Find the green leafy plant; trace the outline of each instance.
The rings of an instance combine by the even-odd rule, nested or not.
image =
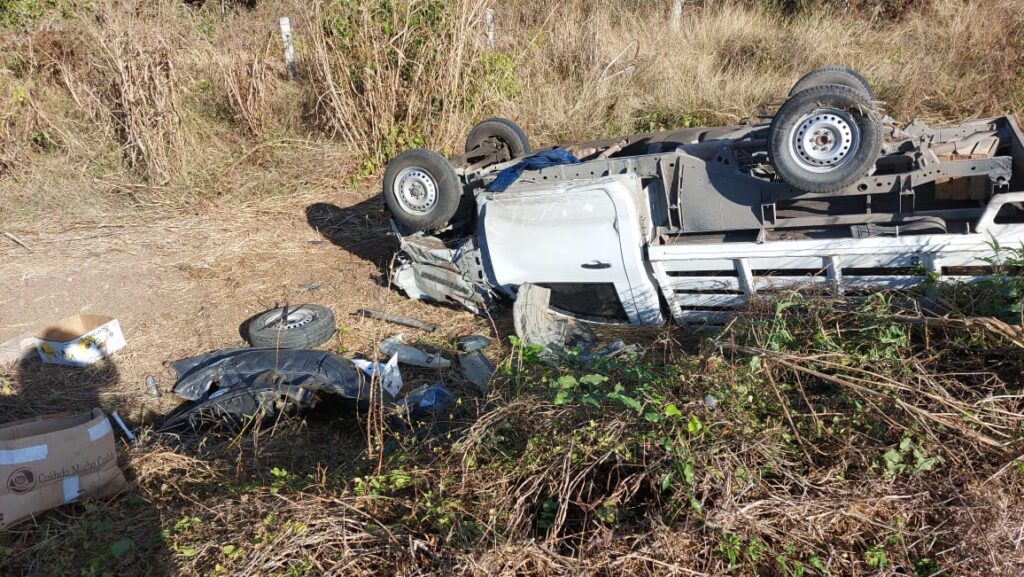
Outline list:
[[[882,456],[881,462],[884,476],[890,478],[900,475],[918,476],[933,470],[936,466],[942,462],[942,456],[930,456],[920,444],[916,443],[913,438],[908,435],[903,437],[897,448],[891,449]]]

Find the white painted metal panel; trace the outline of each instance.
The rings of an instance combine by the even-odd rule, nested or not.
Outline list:
[[[661,284],[665,290],[684,291],[736,291],[741,290],[738,277],[681,277],[667,276],[666,282]]]
[[[906,289],[914,287],[928,278],[925,274],[849,274],[860,269],[893,269],[894,273],[902,273],[909,268],[920,268],[921,272],[938,273],[950,267],[988,266],[987,258],[994,256],[990,241],[994,236],[1002,246],[1020,246],[1024,241],[1024,224],[996,225],[989,222],[986,233],[835,239],[680,245],[649,246],[648,254],[656,279],[663,290],[674,318],[680,323],[723,322],[731,313],[720,310],[690,310],[703,307],[726,308],[747,300],[758,292],[779,292],[817,286],[843,292],[849,290]],[[942,276],[947,280],[963,282],[975,281],[982,277]],[[672,276],[668,272],[709,273],[709,276]],[[813,275],[784,274],[786,270],[821,271]],[[735,271],[735,277],[718,273],[727,270]],[[746,295],[734,294],[741,289]],[[758,271],[773,271],[766,275]],[[699,295],[687,291],[702,291]],[[1018,193],[1006,196],[1015,198]]]
[[[689,294],[683,293],[673,293],[672,297],[681,307],[720,308],[739,308],[745,306],[748,298],[746,295],[720,294],[708,293]]]
[[[479,241],[487,258],[485,267],[492,283],[507,290],[526,282],[538,284],[555,283],[587,284],[592,283],[613,283],[631,325],[659,325],[663,323],[658,289],[650,277],[643,252],[649,237],[650,217],[647,197],[636,175],[624,174],[589,181],[564,183],[554,187],[547,185],[517,187],[491,196],[478,197]]]

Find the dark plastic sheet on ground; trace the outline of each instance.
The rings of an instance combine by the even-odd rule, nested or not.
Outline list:
[[[179,375],[173,393],[189,401],[173,412],[163,424],[163,430],[194,423],[198,417],[212,417],[219,420],[240,421],[259,415],[273,416],[287,404],[300,408],[312,407],[321,394],[353,401],[358,409],[366,410],[370,402],[370,380],[348,359],[333,353],[315,350],[290,350],[238,348],[220,350],[176,361],[170,365]],[[376,402],[393,405],[395,399],[384,390],[377,390],[373,396]]]

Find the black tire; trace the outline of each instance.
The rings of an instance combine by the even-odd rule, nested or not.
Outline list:
[[[507,119],[496,117],[482,121],[475,125],[468,135],[465,145],[465,152],[470,153],[487,140],[492,138],[507,151],[508,159],[516,158],[528,155],[531,151],[528,139],[524,131],[515,123]]]
[[[383,194],[387,208],[404,233],[434,230],[446,226],[458,209],[462,188],[455,170],[445,158],[428,149],[411,149],[398,154],[389,164],[384,175]]]
[[[768,137],[770,160],[781,178],[798,189],[821,193],[835,192],[850,185],[869,172],[880,154],[882,137],[879,115],[861,91],[844,85],[822,85],[806,89],[789,98],[773,118]],[[813,134],[820,135],[821,140],[816,142],[811,140]],[[815,148],[820,141],[822,148]]]
[[[246,330],[248,342],[254,347],[267,348],[298,349],[311,348],[327,342],[336,330],[335,319],[332,311],[322,306],[311,304],[303,304],[275,308],[259,314],[250,321]],[[283,325],[281,320],[287,319]]]
[[[874,100],[873,91],[865,78],[855,70],[841,66],[829,65],[812,70],[804,75],[794,84],[789,93],[789,98],[808,88],[830,84],[836,84],[850,87],[861,92],[869,100]]]

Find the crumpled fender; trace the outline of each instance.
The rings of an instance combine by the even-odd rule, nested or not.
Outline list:
[[[459,304],[479,315],[495,304],[492,288],[486,283],[481,261],[482,257],[472,238],[462,239],[457,248],[450,248],[439,238],[419,233],[404,237],[395,232],[400,242],[398,263],[391,281],[411,298],[428,301]]]

